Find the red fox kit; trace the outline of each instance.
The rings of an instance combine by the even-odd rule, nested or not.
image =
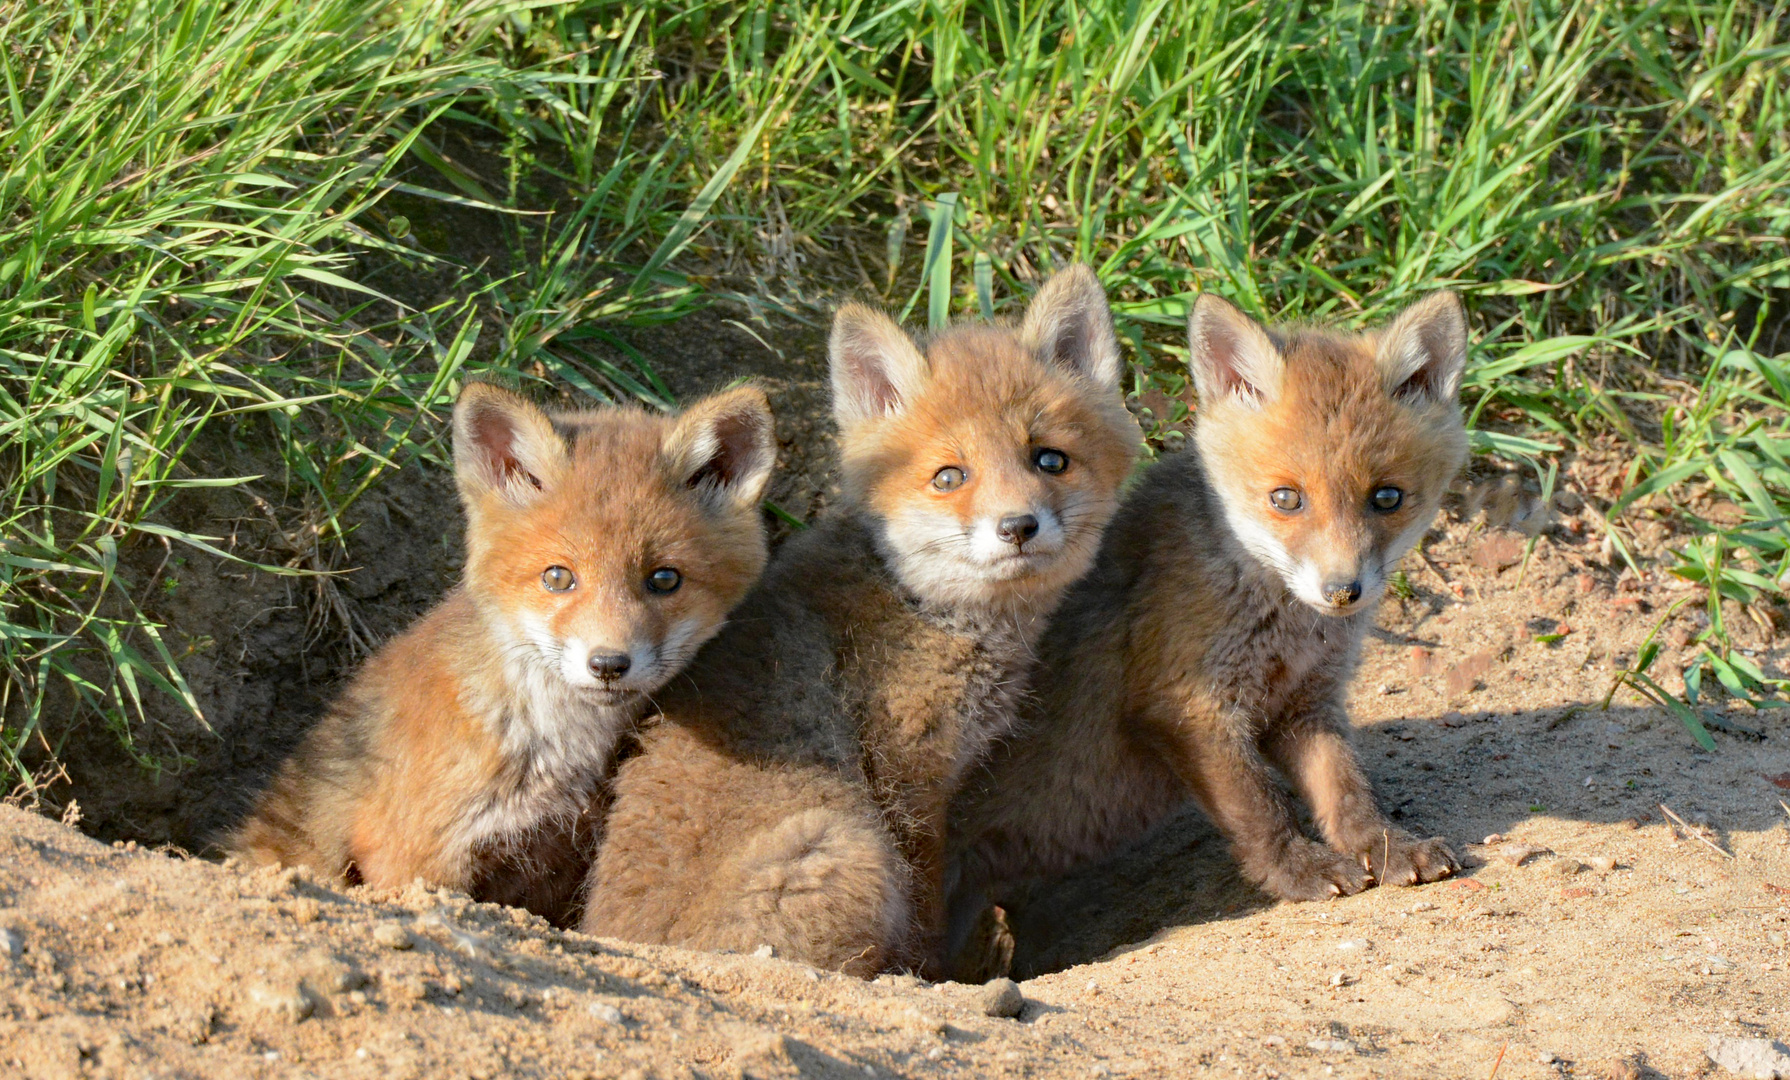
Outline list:
[[[1118,396],[1122,365],[1103,294],[1091,271],[1078,266],[1048,281],[1017,328],[974,326],[949,329],[921,349],[886,316],[853,304],[837,313],[830,344],[835,413],[842,437],[841,503],[786,546],[728,628],[660,699],[661,718],[622,770],[583,925],[594,934],[701,948],[748,950],[769,944],[782,956],[860,974],[930,960],[941,928],[943,814],[961,779],[1013,719],[1036,636],[1066,587],[1089,567],[1140,439]]]
[[[550,413],[499,387],[474,382],[456,402],[453,425],[456,475],[468,519],[465,580],[420,621],[374,656],[282,769],[231,846],[249,862],[307,866],[337,881],[392,887],[418,878],[489,900],[525,906],[555,921],[570,921],[600,820],[602,789],[617,741],[651,695],[679,672],[758,578],[768,554],[758,505],[776,454],[768,406],[761,391],[745,387],[702,400],[674,419],[629,408]]]
[[[1344,695],[1390,570],[1428,528],[1447,485],[1465,460],[1466,438],[1456,399],[1466,346],[1464,316],[1454,295],[1440,292],[1410,308],[1381,333],[1352,337],[1304,329],[1270,332],[1224,301],[1203,294],[1189,315],[1190,361],[1200,403],[1193,448],[1152,468],[1116,517],[1097,566],[1067,597],[1042,644],[1027,717],[954,807],[951,942],[959,975],[986,974],[968,940],[990,902],[1012,904],[1019,881],[1052,876],[1113,852],[1193,797],[1228,837],[1247,877],[1278,898],[1311,899],[1356,892],[1372,881],[1407,884],[1444,877],[1457,866],[1442,840],[1415,840],[1383,818],[1348,742]],[[1278,768],[1308,805],[1326,844],[1305,838],[1270,771]]]

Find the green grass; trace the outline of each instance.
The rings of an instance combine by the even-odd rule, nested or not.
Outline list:
[[[1686,686],[1765,700],[1786,689],[1729,646],[1720,599],[1764,604],[1790,567],[1790,369],[1779,355],[1790,283],[1790,22],[1782,5],[1734,2],[1394,4],[1107,0],[1078,3],[531,3],[55,0],[6,8],[0,136],[0,522],[1,770],[28,786],[27,745],[51,755],[72,714],[101,717],[130,745],[150,722],[150,695],[197,707],[119,552],[220,542],[167,524],[167,504],[195,485],[235,485],[286,515],[277,551],[247,554],[277,572],[311,575],[339,564],[347,506],[437,436],[441,410],[469,365],[541,373],[577,393],[670,401],[649,363],[613,364],[614,323],[670,317],[721,294],[818,320],[828,298],[853,291],[931,320],[1012,310],[1055,267],[1082,258],[1099,268],[1137,357],[1136,388],[1183,415],[1178,325],[1189,296],[1213,288],[1265,317],[1371,322],[1433,287],[1461,290],[1483,330],[1465,389],[1478,449],[1526,463],[1550,483],[1561,451],[1620,438],[1632,453],[1627,492],[1599,503],[1616,557],[1634,559],[1634,523],[1690,495],[1733,502],[1745,520],[1708,524],[1678,559],[1678,573],[1709,585],[1710,626]],[[503,226],[509,269],[477,265],[392,206],[483,208]],[[277,467],[254,477],[216,477],[204,452],[219,423],[265,434]],[[454,303],[418,311],[380,294],[385,267],[458,276]],[[481,167],[452,148],[472,141],[494,149]]]

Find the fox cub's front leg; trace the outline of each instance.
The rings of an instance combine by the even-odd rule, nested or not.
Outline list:
[[[1286,796],[1275,783],[1268,765],[1246,735],[1221,727],[1183,745],[1182,773],[1200,804],[1229,840],[1245,876],[1269,893],[1287,900],[1315,900],[1357,893],[1371,883],[1366,869],[1346,853],[1328,848],[1303,836]]]
[[[1378,809],[1373,792],[1344,733],[1340,709],[1324,709],[1276,731],[1264,745],[1268,756],[1287,776],[1310,807],[1318,827],[1332,849],[1356,858],[1379,884],[1411,885],[1441,879],[1460,869],[1456,858],[1442,838],[1420,839],[1392,826]]]

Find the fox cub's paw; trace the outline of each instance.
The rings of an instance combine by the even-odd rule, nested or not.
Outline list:
[[[1261,877],[1259,883],[1264,890],[1282,899],[1298,901],[1322,900],[1341,895],[1354,895],[1373,883],[1373,878],[1358,859],[1301,837],[1291,842]]]
[[[1379,883],[1403,886],[1436,881],[1449,876],[1461,867],[1445,841],[1440,838],[1419,839],[1401,831],[1393,830],[1383,834],[1381,839],[1364,847],[1359,856],[1369,861],[1373,876]]]

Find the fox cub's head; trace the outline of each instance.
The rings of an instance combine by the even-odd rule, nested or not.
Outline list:
[[[1200,399],[1195,442],[1235,535],[1254,556],[1278,572],[1293,595],[1324,614],[1345,615],[1373,607],[1395,562],[1426,532],[1447,485],[1465,460],[1467,439],[1456,399],[1466,348],[1466,319],[1454,294],[1435,293],[1410,308],[1379,333],[1343,335],[1311,330],[1268,331],[1228,303],[1208,294],[1198,297],[1189,318],[1190,366]]]
[[[457,479],[468,514],[466,586],[515,658],[606,705],[621,705],[664,685],[723,624],[725,617],[758,578],[768,554],[758,505],[772,470],[775,448],[768,402],[758,389],[742,388],[703,399],[673,418],[631,408],[546,413],[518,395],[490,384],[468,385],[454,407],[454,441]]]
[[[1103,293],[1091,270],[1077,265],[1048,281],[1017,326],[960,325],[919,345],[883,314],[853,303],[839,310],[831,333],[830,356],[835,416],[841,431],[843,482],[847,497],[865,510],[878,526],[880,547],[900,581],[928,601],[957,606],[1045,610],[1090,564],[1141,439],[1118,393],[1124,368]]]

